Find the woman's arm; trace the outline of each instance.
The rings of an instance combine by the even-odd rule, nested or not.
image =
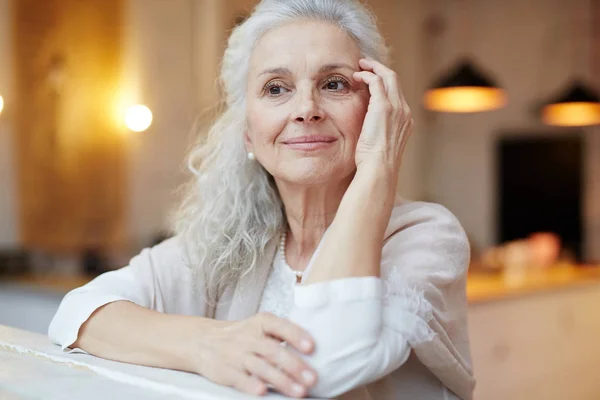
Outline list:
[[[321,379],[309,394],[313,396],[332,398],[384,376],[401,366],[410,355],[410,347],[405,338],[383,324],[381,267],[382,247],[385,233],[394,204],[395,184],[389,180],[394,178],[382,171],[360,169],[344,196],[334,219],[325,236],[306,280],[295,291],[295,305],[290,316],[291,321],[301,326],[314,336],[316,344],[315,352],[307,359],[316,370]]]
[[[444,385],[464,399],[471,399],[474,383],[470,363],[466,318],[467,308],[465,292],[466,276],[469,260],[469,245],[463,229],[454,216],[442,206],[416,202],[402,205],[394,208],[382,252],[381,277],[368,276],[346,278],[297,286],[290,320],[306,329],[315,339],[316,345],[314,354],[306,358],[322,377],[310,395],[320,397],[333,397],[379,379],[400,367],[413,350],[424,365],[430,369]]]
[[[204,316],[204,302],[195,302],[191,284],[189,271],[181,261],[181,253],[177,239],[172,238],[152,248],[145,249],[139,254],[132,258],[128,266],[104,273],[85,285],[69,292],[63,299],[55,315],[50,324],[48,333],[51,340],[60,345],[65,350],[73,348],[83,324],[98,310],[105,305],[122,300],[131,302],[141,307],[160,312]],[[169,296],[169,293],[177,293],[177,296]]]
[[[152,248],[145,249],[131,260],[128,266],[102,274],[87,284],[68,293],[63,299],[49,327],[48,333],[51,340],[60,345],[64,350],[85,352],[107,359],[137,364],[183,370],[190,370],[182,343],[190,343],[191,335],[214,321],[189,315],[202,316],[204,310],[191,301],[193,295],[184,283],[189,281],[188,270],[181,263],[177,239],[170,239]],[[178,290],[177,302],[166,299],[173,290],[172,285],[176,282],[183,283]],[[171,315],[166,312],[174,312],[188,315]]]
[[[65,349],[72,348],[104,358],[136,364],[187,371],[199,374],[221,385],[231,386],[248,393],[259,394],[267,390],[267,383],[288,396],[302,396],[316,382],[315,373],[300,356],[279,345],[283,340],[306,355],[313,350],[313,339],[303,330],[288,320],[261,313],[241,321],[219,321],[204,317],[207,304],[204,298],[203,282],[199,281],[201,274],[194,274],[183,263],[177,239],[171,239],[150,249],[145,249],[124,268],[103,274],[84,286],[67,293],[49,327],[49,337]]]
[[[97,308],[81,327],[78,338],[70,347],[81,349],[88,353],[107,359],[134,364],[192,372],[196,372],[197,365],[190,355],[194,353],[188,346],[196,342],[200,334],[224,322],[205,318],[180,315],[173,315],[157,312],[138,305],[129,301],[117,301]]]
[[[315,337],[317,345],[313,354],[307,359],[316,370],[321,378],[310,394],[316,397],[333,398],[378,379],[392,372],[404,363],[410,354],[410,345],[404,336],[385,323],[382,311],[383,290],[381,279],[373,277],[362,277],[345,279],[298,287],[295,292],[295,305],[289,319],[300,324]],[[398,310],[396,317],[402,318],[404,314],[402,310]]]
[[[316,256],[308,276],[303,284],[307,284],[351,277],[380,276],[381,249],[384,236],[394,204],[396,183],[394,175],[382,169],[376,170],[371,168],[358,170],[352,182],[343,197],[334,219],[328,229],[319,252]]]

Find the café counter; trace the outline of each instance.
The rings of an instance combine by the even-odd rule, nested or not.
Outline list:
[[[477,381],[475,399],[493,400],[508,399],[596,399],[600,389],[596,371],[600,370],[600,275],[600,267],[564,266],[541,271],[519,274],[470,273],[467,281],[468,321],[473,365]],[[32,352],[24,353],[0,348],[0,356],[14,361],[23,368],[32,368],[24,372],[42,375],[53,371],[44,363],[40,364],[41,353],[64,358],[65,354],[55,354],[58,347],[52,345],[41,335],[17,332],[7,327],[0,326],[0,342],[10,336],[14,343]],[[89,277],[32,276],[28,275],[10,279],[16,285],[54,293],[58,296],[89,281]],[[73,364],[73,371],[61,369],[52,372],[67,380],[70,373],[102,391],[110,389],[101,383],[109,378],[92,374],[83,366]],[[201,385],[209,394],[218,391],[222,398],[237,398],[235,393],[200,380],[190,380],[186,374],[172,371],[163,371],[174,379]],[[134,366],[132,370],[144,385],[156,381],[154,369]],[[81,355],[77,358],[112,371],[112,362]],[[14,367],[2,376],[18,375],[18,368]],[[158,390],[175,390],[180,391],[172,386],[158,386]],[[15,398],[29,398],[31,388],[24,387],[26,396]],[[117,372],[131,367],[118,365]],[[149,388],[137,388],[140,392],[146,393]],[[191,398],[202,398],[201,393]],[[0,396],[3,387],[0,379]]]
[[[565,266],[519,274],[493,274],[473,273],[469,275],[467,292],[469,303],[469,331],[474,371],[477,381],[475,399],[493,400],[508,399],[514,400],[537,399],[597,399],[600,392],[600,382],[597,378],[597,373],[600,369],[600,276],[600,268],[588,266]]]

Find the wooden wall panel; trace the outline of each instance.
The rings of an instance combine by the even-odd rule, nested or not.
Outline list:
[[[124,236],[125,168],[125,139],[114,117],[114,106],[121,73],[123,0],[19,0],[14,2],[14,51],[16,83],[16,139],[18,166],[21,240],[26,247],[57,253],[72,253],[88,247],[111,248],[121,243]]]

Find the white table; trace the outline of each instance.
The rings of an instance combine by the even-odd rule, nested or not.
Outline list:
[[[247,395],[230,388],[215,384],[198,375],[177,371],[147,367],[111,361],[84,354],[69,354],[62,351],[59,346],[52,344],[46,336],[6,326],[0,324],[0,400],[31,400],[35,399],[58,400],[84,399],[89,400],[129,400],[133,399],[162,400],[194,399],[198,400],[211,399],[256,399],[261,397]],[[270,392],[265,398],[272,399],[287,399],[288,397]]]

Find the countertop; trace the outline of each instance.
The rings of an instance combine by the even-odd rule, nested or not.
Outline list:
[[[562,266],[519,274],[469,272],[467,286],[467,295],[469,303],[474,304],[511,298],[536,293],[569,288],[587,284],[600,283],[600,266]],[[23,275],[9,278],[13,282],[50,291],[65,293],[90,281],[90,276]]]
[[[544,270],[534,270],[522,273],[469,273],[467,284],[467,296],[470,304],[475,304],[513,298],[521,296],[579,287],[585,285],[600,283],[600,266],[574,266],[564,265],[552,267]]]

